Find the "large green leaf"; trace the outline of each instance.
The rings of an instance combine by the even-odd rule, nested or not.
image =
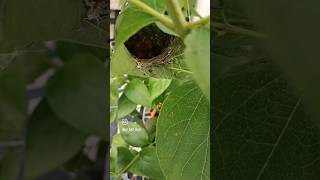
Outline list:
[[[67,0],[69,1],[61,0],[50,1],[48,0],[41,1],[35,0],[28,1],[18,0],[11,0],[9,1],[4,1],[2,5],[1,18],[2,16],[2,25],[4,34],[7,41],[11,41],[18,44],[22,43],[26,43],[45,40],[55,39],[66,33],[71,31],[79,26],[81,17],[83,16],[84,10],[84,3],[80,0]]]
[[[193,72],[193,76],[208,99],[210,99],[210,33],[209,29],[203,27],[195,29],[186,37],[185,42],[186,46],[185,55],[185,60]]]
[[[165,101],[164,101],[162,109],[158,118],[156,140],[157,153],[161,169],[167,180],[168,179],[209,179],[210,175],[210,144],[209,134],[210,128],[210,118],[209,103],[204,95],[196,84],[192,82],[188,82],[179,87],[169,95]]]
[[[26,85],[26,80],[24,76],[22,62],[15,59],[6,67],[7,68],[0,73],[0,141],[4,141],[19,136],[21,131],[22,125],[26,118],[27,108]]]
[[[276,67],[269,61],[264,60],[245,64],[237,67],[230,70],[214,82],[214,101],[213,106],[214,118],[212,132],[214,140],[212,147],[214,156],[212,161],[213,171],[212,175],[213,179],[240,179],[249,180],[253,179],[258,180],[263,179],[267,180],[280,179],[318,179],[319,175],[320,161],[319,128],[309,118],[303,104],[303,99],[283,78]]]
[[[164,177],[160,168],[158,160],[156,153],[156,148],[154,147],[146,147],[138,154],[139,158],[133,163],[129,170],[129,171],[141,176],[145,176],[159,180],[162,179],[164,179]]]
[[[127,85],[125,89],[125,94],[132,102],[146,106],[151,107],[152,101],[152,99],[148,90],[145,84],[141,80],[137,79],[132,79]]]
[[[42,101],[34,112],[28,125],[28,130],[26,142],[25,176],[25,179],[33,179],[61,165],[69,160],[78,153],[85,140],[86,135],[70,126],[66,124],[53,113],[46,101]]]
[[[24,68],[23,69],[28,82],[32,82],[51,67],[51,60],[48,52],[47,49],[43,49],[45,50],[39,52],[35,52],[23,53],[16,58],[20,60],[24,63],[23,64]]]
[[[298,89],[304,91],[307,105],[315,120],[320,128],[320,113],[319,109],[320,103],[320,95],[319,97],[320,86],[318,82],[320,81],[320,75],[319,70],[320,66],[319,59],[319,45],[320,38],[319,34],[320,28],[320,22],[318,19],[320,12],[317,7],[320,7],[320,2],[315,0],[299,2],[292,2],[288,0],[281,1],[281,2],[273,0],[262,0],[258,2],[253,0],[249,0],[252,17],[263,31],[267,32],[269,36],[267,42],[268,51],[273,55],[274,59],[287,74],[291,83],[295,85]]]
[[[94,134],[106,139],[109,129],[107,129],[108,108],[107,107],[107,92],[109,84],[107,82],[108,73],[103,63],[94,56],[87,54],[81,54],[71,57],[76,60],[68,61],[63,68],[58,71],[48,82],[48,93],[47,95],[49,104],[60,118],[70,125],[82,131],[90,134]]]

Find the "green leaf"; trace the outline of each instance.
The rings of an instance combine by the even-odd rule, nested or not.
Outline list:
[[[141,80],[137,79],[132,79],[127,85],[125,89],[125,94],[132,102],[146,106],[151,107],[152,103],[152,99],[148,90],[145,84]]]
[[[0,54],[0,77],[2,73],[2,72],[9,66],[12,61],[13,63],[13,61],[17,55],[18,54],[13,53],[11,54]]]
[[[5,38],[9,41],[19,44],[24,43],[31,43],[29,42],[48,40],[55,39],[72,30],[79,26],[80,20],[85,10],[83,2],[79,0],[71,0],[41,1],[33,0],[29,1],[13,0],[3,2],[3,7],[0,15],[2,18],[2,26]]]
[[[128,99],[124,93],[120,98],[119,100],[118,109],[116,112],[112,113],[114,115],[110,117],[113,118],[110,120],[115,120],[115,113],[117,113],[117,119],[120,119],[124,117],[134,111],[137,105]]]
[[[288,83],[278,71],[273,62],[263,60],[249,63],[236,67],[214,82],[214,95],[213,111],[215,119],[212,127],[213,141],[212,148],[214,156],[212,161],[213,170],[212,179],[264,179],[268,180],[275,179],[317,179],[319,176],[319,168],[320,146],[319,129],[308,115],[304,105],[303,98]]]
[[[163,93],[169,86],[172,80],[168,79],[163,79],[149,78],[148,84],[148,88],[150,95],[153,100],[155,99]]]
[[[133,35],[141,29],[146,26],[157,21],[158,20],[154,17],[148,14],[143,12],[139,9],[133,5],[132,6],[129,2],[129,5],[125,6],[122,9],[120,14],[117,19],[116,28],[116,46],[121,45]],[[164,2],[162,1],[147,0],[143,0],[141,1],[145,3],[156,10],[162,11],[164,6]]]
[[[191,32],[185,39],[186,48],[185,53],[185,60],[191,69],[192,70],[194,79],[196,80],[201,89],[209,100],[210,98],[210,31],[207,29],[203,27],[199,28],[197,28],[191,31]]]
[[[128,145],[123,139],[121,135],[122,134],[117,134],[113,136],[112,141],[110,152],[110,171],[112,172],[116,172],[117,163],[118,155],[118,147],[123,147],[127,148],[129,147]]]
[[[197,85],[192,82],[188,82],[179,87],[169,95],[164,102],[158,119],[156,139],[158,160],[163,173],[166,177],[166,179],[209,179],[210,175],[210,144],[209,134],[210,130],[210,118],[209,103]]]
[[[117,150],[118,153],[117,160],[116,172],[120,172],[125,166],[126,168],[126,165],[130,163],[130,162],[134,157],[134,155],[127,149],[129,148],[123,147],[118,147]]]
[[[20,147],[11,147],[5,149],[4,157],[1,157],[0,160],[0,180],[16,180],[18,177],[19,176],[20,164],[22,157],[23,149]]]
[[[69,160],[78,153],[85,140],[86,135],[80,132],[66,124],[57,117],[52,111],[46,101],[42,101],[34,112],[28,125],[28,130],[26,144],[25,175],[25,179],[33,179],[61,165]]]
[[[120,101],[118,102],[113,102],[113,108],[111,112],[110,119],[111,124],[117,117],[117,120],[122,118],[131,113],[136,109],[137,105],[128,99],[126,95],[124,94],[122,94],[120,98],[115,101]],[[118,103],[120,104],[117,104]]]
[[[108,25],[109,25],[107,20],[103,20],[99,26],[96,25],[88,21],[81,21],[79,28],[77,28],[67,33],[60,38],[57,39],[62,40],[80,44],[95,47],[107,49],[109,48],[108,44],[108,40],[109,36],[107,29]]]
[[[170,29],[166,27],[166,26],[159,22],[157,22],[155,23],[160,30],[165,33],[169,34],[173,36],[177,36],[178,38],[179,35],[177,33]]]
[[[154,147],[146,147],[140,152],[139,153],[139,157],[133,164],[129,169],[129,171],[141,176],[144,176],[155,179],[164,179],[164,177],[160,168],[158,159],[156,153],[156,148]]]
[[[71,57],[79,55],[79,52],[84,53],[89,53],[95,56],[101,60],[101,61],[105,61],[108,56],[109,56],[108,52],[109,51],[104,48],[95,47],[87,45],[80,44],[72,42],[58,41],[56,44],[56,52],[63,62],[73,61],[77,61],[78,60]]]
[[[147,131],[143,125],[141,120],[138,120],[141,122],[135,121],[137,122],[132,122],[124,123],[123,119],[122,121],[119,121],[119,126],[120,132],[124,140],[130,145],[136,147],[143,147],[149,144],[150,143],[149,138],[148,132]]]
[[[103,63],[94,56],[87,54],[80,54],[76,56],[73,56],[74,60],[71,60],[62,68],[48,81],[47,94],[49,104],[57,115],[68,124],[80,130],[89,134],[94,134],[106,139],[109,129],[107,129],[108,108],[107,107],[107,92],[109,84],[107,82],[108,73]]]
[[[4,141],[19,136],[21,131],[22,125],[25,119],[26,119],[27,111],[26,83],[24,75],[23,68],[21,61],[13,59],[6,69],[1,72],[0,77],[0,141]]]
[[[310,112],[310,114],[320,128],[320,113],[319,109],[320,103],[320,97],[319,95],[320,87],[319,83],[320,79],[319,66],[320,68],[319,57],[319,48],[318,44],[320,40],[319,32],[320,30],[320,23],[317,19],[320,15],[320,13],[317,8],[320,4],[319,1],[290,2],[290,6],[288,6],[288,1],[279,2],[272,0],[268,1],[264,0],[258,3],[256,1],[250,0],[248,7],[252,10],[250,14],[262,31],[266,32],[269,36],[266,42],[267,46],[266,52],[270,53],[281,69],[283,69],[291,83],[305,94],[305,102]]]
[[[115,119],[115,115],[118,110],[118,103],[119,95],[119,91],[118,89],[120,85],[119,82],[119,78],[111,78],[110,81],[110,95],[109,99],[110,111],[110,125]]]
[[[16,58],[24,62],[23,63],[26,79],[27,77],[28,82],[32,82],[42,74],[50,68],[50,62],[51,60],[48,53],[45,48],[43,52],[34,52],[24,53]]]
[[[116,47],[114,54],[112,54],[111,59],[111,75],[114,76],[121,76],[125,74],[138,75],[144,75],[136,69],[137,64],[136,63],[135,59],[134,59],[126,48],[124,44],[123,44]]]

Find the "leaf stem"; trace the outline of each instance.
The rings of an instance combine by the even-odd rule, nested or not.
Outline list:
[[[210,16],[206,16],[208,17],[202,18],[199,20],[192,22],[191,22],[185,25],[187,26],[184,26],[188,29],[192,29],[197,26],[206,24],[210,22]]]
[[[170,29],[174,30],[174,24],[172,20],[166,16],[160,13],[152,8],[146,4],[138,0],[128,0],[128,2],[134,5],[142,10],[142,11],[155,17],[164,25]]]
[[[140,153],[137,153],[133,159],[129,162],[130,163],[126,165],[118,174],[117,180],[120,180],[121,179],[121,175],[131,167],[138,159],[140,155]]]
[[[244,35],[260,39],[267,39],[268,37],[269,36],[263,33],[258,32],[251,30],[246,29],[241,27],[231,25],[227,25],[223,23],[218,22],[214,22],[213,25],[214,28],[221,29],[231,33],[237,34]]]
[[[140,156],[140,152],[138,152],[134,157],[129,163],[130,164],[128,164],[118,173],[117,174],[118,178],[117,176],[117,180],[118,180],[120,179],[122,174],[128,170],[138,159]],[[156,144],[155,143],[155,142],[154,142],[150,144],[146,147],[150,147]]]
[[[175,28],[177,32],[182,38],[186,35],[186,31],[187,29],[185,28],[186,22],[184,15],[181,9],[181,7],[178,1],[176,0],[166,0],[167,7],[169,14],[176,26],[175,27]]]

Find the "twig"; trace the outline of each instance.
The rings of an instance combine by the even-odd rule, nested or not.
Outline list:
[[[210,16],[208,16],[203,18],[202,18],[199,20],[192,22],[191,22],[187,24],[186,25],[185,27],[189,29],[191,29],[195,27],[200,25],[204,25],[210,22]]]

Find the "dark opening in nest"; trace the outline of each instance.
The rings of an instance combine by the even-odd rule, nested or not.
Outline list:
[[[128,50],[133,57],[138,60],[141,59],[145,60],[149,59],[151,60],[165,52],[168,47],[172,44],[173,39],[175,39],[175,37],[170,35],[163,32],[154,24],[147,26],[142,29],[134,35],[128,39],[125,43],[125,45]]]

